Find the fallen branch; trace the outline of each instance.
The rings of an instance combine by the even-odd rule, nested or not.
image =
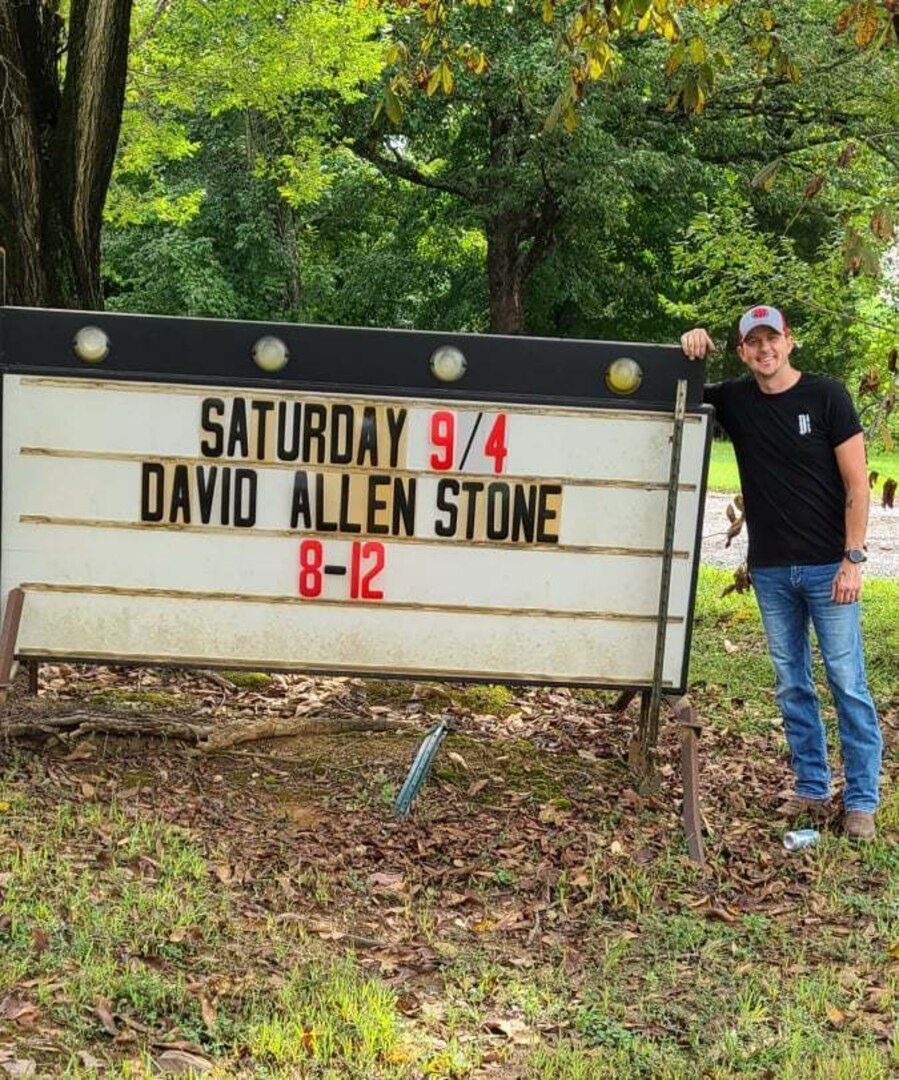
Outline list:
[[[208,669],[202,669],[197,673],[220,688],[232,693],[238,689],[237,685],[232,681],[224,677],[215,671]]]
[[[183,720],[166,716],[158,717],[141,714],[130,716],[79,712],[37,716],[30,719],[21,719],[0,724],[0,736],[10,738],[41,734],[58,736],[62,740],[70,741],[90,733],[102,733],[128,735],[148,735],[156,737],[175,738],[196,743],[212,729],[211,724],[193,724]]]
[[[23,717],[0,724],[0,739],[40,735],[54,735],[65,741],[72,741],[93,732],[129,736],[137,735],[181,740],[195,744],[204,751],[214,752],[247,742],[291,736],[338,735],[353,733],[399,731],[421,734],[421,729],[412,723],[387,719],[380,716],[353,715],[268,717],[234,721],[224,725],[206,720],[191,721],[173,716],[138,713],[131,715],[88,712],[81,711]]]
[[[205,741],[199,743],[200,749],[210,752],[223,750],[245,742],[290,736],[335,735],[364,732],[404,731],[414,733],[421,732],[417,726],[408,722],[391,720],[378,716],[359,716],[325,717],[293,716],[289,717],[268,717],[244,723],[236,723],[211,731]]]

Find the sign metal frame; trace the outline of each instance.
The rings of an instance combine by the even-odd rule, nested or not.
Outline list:
[[[684,386],[684,417],[712,413],[702,402],[703,366],[688,361],[677,347],[629,343],[581,341],[236,322],[82,312],[0,308],[0,376],[33,375],[77,379],[164,383],[186,386],[222,386],[318,395],[339,394],[483,403],[495,406],[521,405],[559,411],[608,409],[671,419],[674,430],[674,404],[678,385]],[[686,691],[711,426],[708,422],[691,565],[681,685],[664,687],[664,693],[678,695]],[[286,343],[291,360],[278,375],[261,374],[251,361],[252,344],[264,335],[275,335]],[[624,356],[637,360],[644,372],[638,394],[615,396],[605,386],[604,373],[611,362]],[[76,356],[72,344],[78,330],[88,324],[104,330],[110,341],[110,353],[101,364],[86,364]],[[440,383],[427,363],[435,349],[449,345],[462,350],[469,365],[459,383]],[[585,685],[622,691],[651,689],[651,682],[604,682],[557,679],[561,685]],[[499,676],[433,673],[426,678],[496,682]],[[502,677],[509,684],[541,684],[545,679]],[[384,676],[409,677],[408,672],[383,671]],[[91,657],[72,655],[67,659],[90,661]],[[268,670],[297,670],[270,664]],[[309,670],[326,673],[327,667],[310,666]],[[341,666],[339,674],[354,673]],[[141,662],[125,657],[123,663]]]
[[[698,804],[696,740],[700,726],[686,697],[713,411],[702,403],[705,365],[689,362],[678,347],[646,344],[295,325],[0,307],[0,417],[7,376],[23,376],[213,387],[323,396],[339,395],[425,402],[451,401],[500,407],[526,406],[551,412],[614,410],[634,417],[671,420],[670,453],[653,678],[629,683],[561,678],[555,684],[618,689],[620,707],[638,693],[642,697],[640,731],[632,746],[631,763],[651,772],[662,698],[672,704],[680,726],[684,783],[684,823],[691,856],[703,860]],[[689,577],[680,686],[662,685],[684,423],[699,416],[706,422]],[[0,695],[5,694],[16,649],[16,638],[26,592],[13,586],[7,594],[0,633]],[[609,364],[623,358],[638,362],[643,381],[634,395],[615,395],[604,383]],[[251,360],[254,344],[267,335],[280,339],[290,359],[278,374],[260,373]],[[98,327],[108,338],[109,351],[100,364],[87,364],[76,355],[72,342],[85,326]],[[428,364],[435,351],[448,345],[463,353],[467,366],[459,382],[440,382]],[[539,685],[546,679],[421,672],[426,678]],[[299,663],[289,668],[263,663],[267,670],[306,670],[323,674],[336,669]],[[61,660],[29,652],[21,656],[28,663],[31,682],[41,659]],[[138,665],[141,661],[125,655],[102,662]],[[409,671],[384,669],[378,676],[408,678]],[[64,659],[93,663],[97,658],[75,652]],[[371,675],[371,669],[354,672],[341,666],[337,673]],[[206,661],[168,666],[216,666]],[[6,489],[0,460],[0,496]],[[143,663],[166,666],[152,658]]]

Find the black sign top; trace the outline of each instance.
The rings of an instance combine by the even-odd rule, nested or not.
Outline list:
[[[679,347],[648,344],[338,327],[0,307],[0,368],[2,372],[211,385],[255,386],[284,391],[347,393],[581,407],[598,407],[671,411],[679,379],[688,380],[688,407],[695,411],[702,403],[704,364],[688,361]],[[253,362],[254,345],[265,336],[274,336],[286,345],[289,359],[281,371],[267,374]],[[630,394],[614,393],[606,383],[610,364],[624,357],[637,362],[643,373],[639,387]],[[101,363],[87,363],[76,354],[74,343],[79,330],[96,326],[108,336],[110,350]],[[462,351],[466,371],[457,381],[443,382],[431,372],[431,357],[444,345]]]

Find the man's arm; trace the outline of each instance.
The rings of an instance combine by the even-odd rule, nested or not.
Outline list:
[[[863,433],[857,433],[836,446],[834,452],[845,491],[845,549],[863,549],[867,527],[869,500],[866,459]],[[834,580],[831,598],[838,603],[851,603],[858,599],[862,585],[861,567],[844,559]]]

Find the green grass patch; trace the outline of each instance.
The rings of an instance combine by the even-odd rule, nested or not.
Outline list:
[[[712,444],[709,467],[708,488],[713,491],[735,494],[740,491],[741,485],[732,444],[728,441],[715,439]],[[876,450],[869,453],[868,464],[869,471],[877,471],[879,475],[877,490],[887,477],[899,478],[899,451]]]
[[[117,806],[61,804],[53,817],[38,821],[34,806],[21,802],[4,813],[0,833],[15,832],[17,848],[0,856],[0,874],[7,874],[0,911],[7,921],[0,950],[0,987],[25,978],[51,981],[63,974],[65,989],[62,1005],[54,995],[42,1003],[75,1031],[86,1035],[95,1030],[96,1018],[84,1020],[97,998],[139,1015],[144,1023],[172,1013],[192,1023],[198,1008],[186,991],[180,968],[204,947],[214,943],[225,914],[221,899],[213,889],[205,862],[180,833],[149,821],[132,822]]]
[[[177,695],[160,691],[138,690],[127,690],[113,687],[90,693],[88,700],[89,705],[102,708],[140,710],[171,710],[185,707],[184,699]]]
[[[745,708],[747,719],[760,714],[771,716],[776,713],[773,695],[774,674],[767,652],[761,620],[753,592],[721,596],[724,587],[733,581],[731,572],[703,565],[699,575],[690,670],[691,684],[714,701],[723,697]],[[862,621],[870,686],[875,697],[884,702],[896,693],[899,658],[899,583],[886,580],[865,581],[862,605]],[[817,667],[817,676],[822,694],[828,693],[821,663]]]
[[[188,1040],[224,1068],[215,1075],[232,1075],[229,1064],[242,1060],[240,1075],[396,1078],[465,1076],[477,1065],[479,1052],[410,1022],[398,1008],[397,991],[362,971],[351,954],[325,955],[325,947],[292,926],[254,919],[247,924],[230,889],[224,888],[203,853],[184,831],[157,820],[135,816],[120,804],[72,801],[48,809],[0,775],[0,987],[36,1005],[55,1032],[54,1041],[71,1054],[70,1064],[38,1075],[95,1076],[79,1062],[79,1052],[88,1044],[104,1063],[107,1076],[150,1076],[150,1059],[160,1048],[117,1062],[97,1010],[99,1004],[123,1029],[145,1031],[148,1037]],[[202,987],[218,997],[215,1019],[203,1015]]]
[[[496,684],[422,684],[396,679],[372,679],[365,682],[366,694],[370,704],[402,708],[414,700],[430,712],[444,711],[450,704],[469,709],[474,713],[495,715],[502,717],[510,715],[515,709],[514,692],[508,687]]]
[[[222,676],[239,689],[254,690],[264,690],[272,683],[272,676],[266,673],[241,670],[222,671]]]
[[[474,713],[487,714],[503,717],[510,715],[515,709],[514,694],[510,688],[502,685],[490,684],[471,684],[458,693],[457,698],[460,704],[468,708]]]

